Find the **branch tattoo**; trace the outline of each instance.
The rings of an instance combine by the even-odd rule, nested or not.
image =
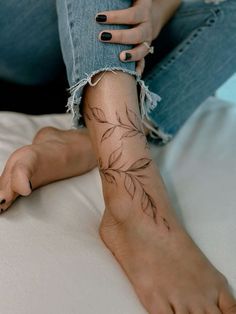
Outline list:
[[[105,166],[101,158],[98,158],[99,171],[107,183],[113,184],[117,185],[116,176],[124,178],[124,185],[125,189],[132,199],[138,194],[137,191],[141,191],[140,198],[142,210],[154,219],[155,223],[158,223],[158,217],[162,220],[167,229],[170,230],[170,227],[167,221],[164,217],[159,217],[157,207],[151,195],[146,191],[144,181],[148,176],[143,173],[151,164],[152,160],[147,158],[140,158],[128,166],[122,162],[122,150],[123,146],[122,144],[108,156],[108,166]],[[91,120],[95,119],[98,123],[102,123],[108,125],[108,129],[103,134],[101,138],[101,143],[110,137],[118,129],[124,130],[124,133],[121,135],[120,140],[137,136],[142,136],[145,140],[145,148],[149,147],[148,146],[147,140],[142,127],[140,119],[136,113],[126,107],[126,121],[120,117],[116,111],[116,123],[112,123],[108,121],[102,109],[88,105],[89,113],[86,114],[87,119]]]
[[[136,113],[131,110],[127,108],[127,104],[126,107],[126,111],[127,123],[123,120],[122,120],[117,111],[116,114],[117,123],[112,123],[107,120],[104,113],[102,109],[95,107],[88,106],[89,112],[90,110],[90,115],[86,113],[86,117],[90,120],[93,118],[99,123],[107,124],[109,127],[104,133],[101,138],[101,143],[110,137],[116,130],[117,129],[121,129],[125,131],[121,137],[120,136],[120,140],[126,138],[130,138],[138,135],[142,137],[145,141],[146,148],[148,148],[148,143],[145,136],[141,122],[139,118]]]

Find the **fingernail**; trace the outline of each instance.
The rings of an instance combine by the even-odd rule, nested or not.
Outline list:
[[[131,59],[132,59],[132,54],[130,53],[125,53],[125,59],[123,60],[127,61]]]
[[[112,34],[108,32],[103,32],[101,35],[101,40],[106,41],[107,41],[111,40],[112,36]]]
[[[31,181],[29,179],[29,185],[31,190],[33,190]]]
[[[0,201],[0,205],[4,204],[6,201],[7,200],[3,199]]]
[[[96,16],[96,21],[99,22],[106,22],[107,20],[107,16],[102,14],[100,14]]]

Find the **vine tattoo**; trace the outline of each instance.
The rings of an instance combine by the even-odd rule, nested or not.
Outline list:
[[[148,168],[152,161],[151,159],[145,158],[141,158],[136,161],[127,167],[125,164],[119,165],[122,155],[122,144],[118,149],[114,150],[110,155],[108,161],[108,166],[104,167],[103,163],[101,158],[98,159],[99,169],[100,172],[108,183],[117,184],[116,179],[116,175],[123,176],[124,178],[124,185],[125,189],[132,199],[134,199],[136,191],[139,189],[141,192],[141,206],[143,211],[154,219],[157,224],[157,208],[153,199],[149,193],[145,189],[145,185],[142,180],[149,177],[141,172]],[[164,217],[160,217],[169,231],[170,229],[168,223]]]
[[[91,107],[89,104],[88,107],[90,114],[86,114],[87,119],[91,120],[91,115],[97,122],[109,125],[109,127],[104,133],[101,138],[101,143],[107,139],[114,133],[116,129],[121,129],[125,131],[120,138],[120,139],[129,138],[139,135],[145,139],[145,148],[149,147],[148,146],[148,143],[142,127],[141,122],[139,118],[135,112],[127,108],[127,104],[126,107],[126,114],[127,122],[123,121],[116,110],[116,117],[117,121],[116,123],[112,123],[108,121],[107,120],[103,110],[97,107]]]
[[[104,167],[103,163],[101,158],[99,158],[99,165],[100,171],[104,178],[108,183],[117,184],[115,174],[117,174],[124,177],[124,185],[125,189],[132,199],[134,199],[135,194],[139,186],[142,192],[141,201],[141,205],[144,212],[146,212],[149,207],[151,208],[153,218],[156,219],[157,209],[155,204],[152,198],[145,189],[142,180],[148,177],[141,172],[146,169],[151,163],[151,159],[145,158],[141,158],[127,167],[123,164],[120,166],[118,166],[122,156],[122,145],[110,154],[108,161],[108,166]]]
[[[113,184],[117,185],[117,176],[124,179],[124,187],[126,191],[133,200],[136,195],[140,195],[141,208],[145,213],[153,218],[155,223],[158,224],[158,217],[162,220],[166,228],[170,231],[170,227],[166,219],[158,216],[158,210],[154,200],[145,188],[144,182],[148,177],[144,172],[151,164],[152,160],[148,158],[140,158],[127,167],[127,163],[122,163],[122,153],[123,143],[119,147],[110,153],[106,167],[100,156],[98,159],[99,171],[107,183]],[[146,149],[148,146],[147,140],[142,127],[140,119],[136,113],[126,107],[125,114],[126,112],[126,119],[121,119],[120,115],[116,111],[116,123],[112,123],[107,120],[103,110],[97,107],[88,105],[89,113],[85,114],[87,119],[90,120],[94,119],[99,123],[108,125],[108,127],[102,135],[100,142],[102,143],[107,139],[111,137],[114,132],[118,129],[124,130],[124,132],[119,139],[130,138],[137,136],[140,136],[145,138]]]

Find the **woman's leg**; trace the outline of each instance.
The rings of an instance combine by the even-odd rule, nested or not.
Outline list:
[[[164,185],[158,170],[151,157],[142,126],[135,75],[129,75],[133,68],[134,64],[120,64],[118,57],[120,50],[125,48],[118,45],[106,45],[95,40],[101,28],[94,21],[95,14],[100,11],[124,7],[124,1],[120,0],[112,1],[90,1],[58,0],[58,10],[62,20],[60,27],[63,53],[70,79],[70,84],[74,86],[69,104],[75,115],[75,123],[82,125],[84,119],[89,132],[101,175],[104,198],[106,207],[99,230],[101,237],[123,268],[133,285],[141,301],[149,313],[227,313],[231,307],[231,313],[235,313],[235,301],[229,292],[227,284],[224,278],[210,263],[192,241],[178,221],[169,202]],[[153,98],[144,87],[140,82],[142,92]],[[78,47],[79,42],[83,44],[81,53]],[[79,29],[79,21],[83,21],[83,27]],[[87,54],[87,59],[82,58]],[[143,109],[141,102],[141,114]]]
[[[213,95],[217,88],[227,80],[232,74],[236,72],[236,60],[235,56],[236,46],[236,2],[233,0],[228,0],[217,5],[210,3],[205,3],[201,0],[187,1],[185,0],[180,7],[172,19],[163,30],[157,40],[153,42],[156,49],[156,55],[149,55],[146,59],[146,68],[143,76],[151,91],[160,93],[162,100],[156,108],[149,111],[148,115],[154,125],[161,131],[171,139],[196,109],[208,96]],[[156,143],[163,142],[163,139],[153,136],[150,140]]]
[[[136,88],[134,78],[124,73],[113,74],[108,72],[96,86],[87,88],[84,97],[84,113],[87,125],[96,155],[102,180],[106,208],[100,227],[100,234],[105,244],[111,251],[126,273],[142,303],[149,313],[228,313],[230,308],[231,313],[235,313],[235,300],[230,294],[225,279],[210,263],[193,242],[178,222],[170,205],[161,177],[152,159],[140,126],[140,118]]]
[[[105,73],[101,69],[107,65],[117,67],[118,53],[114,59],[109,59],[102,43],[98,46],[91,41],[89,29],[91,25],[96,25],[94,20],[84,17],[83,21],[87,21],[87,32],[80,33],[76,27],[80,16],[80,12],[89,12],[93,15],[104,8],[96,8],[96,1],[82,1],[61,2],[60,18],[67,18],[67,27],[62,26],[61,33],[72,40],[73,48],[70,44],[64,46],[64,56],[74,57],[70,73],[73,73],[75,88],[70,104],[76,114],[80,100],[80,90],[86,85],[83,97],[83,105],[84,116],[98,162],[102,180],[106,208],[100,229],[100,233],[104,241],[125,270],[142,302],[150,313],[206,313],[219,313],[218,304],[224,314],[231,306],[231,313],[234,313],[235,300],[231,297],[226,283],[219,273],[214,269],[185,232],[178,222],[170,205],[158,170],[152,160],[143,133],[138,106],[136,83],[134,77],[126,73],[119,71]],[[72,55],[80,49],[74,49],[76,34],[82,41],[91,66],[88,75],[97,70],[93,63],[98,57],[99,74],[94,77],[95,81],[103,77],[95,86],[91,87],[83,80],[84,71],[80,72],[84,65],[78,55]],[[69,38],[66,33],[69,27],[71,32],[74,24],[74,35]],[[107,9],[116,2],[102,1]],[[91,12],[84,7],[90,5],[94,5]],[[87,50],[88,46],[96,47],[96,51]],[[117,1],[117,5],[121,7],[125,3]],[[127,72],[127,67],[122,64],[121,68]],[[69,22],[67,13],[72,13]],[[65,52],[68,47],[68,53]],[[67,9],[66,13],[63,8]]]

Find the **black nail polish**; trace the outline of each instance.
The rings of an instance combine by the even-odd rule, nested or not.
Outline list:
[[[3,204],[7,201],[4,199],[2,199],[0,203],[1,206]]]
[[[99,22],[106,22],[107,20],[107,16],[102,14],[100,14],[96,16],[96,21]]]
[[[101,35],[101,40],[106,41],[107,41],[111,40],[112,36],[112,34],[108,32],[103,32]]]
[[[33,190],[31,181],[29,179],[29,185],[31,190]]]
[[[132,59],[132,54],[130,53],[126,53],[125,56],[125,61],[127,61],[131,59]]]

